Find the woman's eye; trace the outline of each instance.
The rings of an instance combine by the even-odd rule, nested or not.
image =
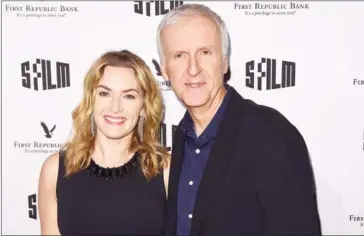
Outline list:
[[[99,95],[102,96],[107,96],[109,94],[106,92],[100,92]]]
[[[130,95],[126,95],[125,98],[130,99],[135,99],[135,96],[128,94]]]

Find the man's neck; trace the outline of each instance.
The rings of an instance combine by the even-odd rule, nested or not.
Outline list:
[[[221,104],[227,92],[224,86],[222,86],[219,90],[214,98],[208,103],[203,106],[199,107],[195,107],[187,108],[188,111],[193,121],[196,134],[198,137],[203,132],[215,115]]]
[[[99,164],[105,167],[113,167],[120,166],[128,161],[130,158],[129,148],[131,143],[132,138],[132,134],[122,138],[113,140],[106,137],[100,133],[96,138],[95,145],[95,149],[93,155],[94,160]]]

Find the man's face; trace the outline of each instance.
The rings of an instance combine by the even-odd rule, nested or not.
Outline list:
[[[217,94],[223,83],[223,76],[227,71],[228,67],[227,63],[227,59],[223,57],[221,46],[221,36],[217,27],[213,21],[205,17],[200,16],[196,17],[188,17],[182,18],[174,24],[165,28],[162,32],[161,39],[163,43],[163,47],[164,57],[162,61],[162,70],[164,78],[170,81],[174,91],[179,98],[186,106],[191,108],[196,107],[202,107],[211,102]]]

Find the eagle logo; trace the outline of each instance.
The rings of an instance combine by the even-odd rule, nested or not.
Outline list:
[[[47,138],[51,138],[53,134],[54,129],[55,131],[56,125],[54,125],[52,129],[49,130],[47,126],[44,122],[42,122],[40,123],[45,133],[45,137]]]
[[[156,75],[158,76],[162,76],[162,74],[160,66],[158,62],[154,59],[152,59],[152,62],[154,66],[156,71]]]

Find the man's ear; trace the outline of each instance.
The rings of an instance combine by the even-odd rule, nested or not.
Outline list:
[[[226,55],[223,60],[223,67],[224,73],[225,75],[228,71],[229,66],[228,61],[228,59]]]
[[[165,79],[163,80],[169,81],[169,77],[166,71],[166,64],[164,59],[161,63],[161,69],[162,77]]]

